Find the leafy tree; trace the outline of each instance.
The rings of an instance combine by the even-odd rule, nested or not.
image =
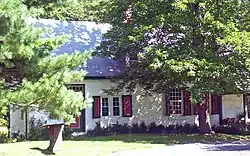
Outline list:
[[[163,93],[169,88],[177,87],[187,89],[191,92],[191,102],[194,104],[199,103],[199,123],[201,133],[208,133],[212,132],[209,120],[209,115],[207,109],[205,95],[211,93],[222,94],[231,92],[237,94],[241,91],[244,92],[249,88],[250,70],[250,26],[249,28],[250,16],[249,12],[250,2],[243,0],[172,0],[168,1],[156,0],[124,0],[122,1],[110,0],[102,6],[107,12],[101,16],[103,22],[111,23],[112,29],[105,36],[106,40],[101,45],[96,52],[97,55],[111,57],[115,59],[124,60],[124,73],[113,80],[118,85],[110,90],[117,90],[124,88],[131,92],[138,86],[142,88],[147,93]]]
[[[53,50],[68,40],[65,36],[61,36],[53,38],[42,38],[44,31],[29,25],[29,19],[27,15],[27,8],[18,0],[0,0],[0,22],[1,20],[0,37],[1,41],[0,46],[0,61],[1,65],[0,76],[0,95],[1,101],[0,106],[1,110],[0,114],[6,113],[9,104],[18,105],[26,109],[33,107],[50,112],[51,118],[64,118],[65,122],[70,121],[74,115],[78,114],[80,109],[86,106],[81,93],[76,93],[72,90],[68,90],[66,84],[75,81],[82,81],[85,71],[75,69],[85,65],[89,54],[76,52],[71,55],[67,54],[58,55],[54,55]]]
[[[97,14],[98,14],[102,11],[101,8],[98,8],[99,4],[103,0],[24,0],[23,3],[28,6],[30,14],[34,17],[44,18],[48,19],[49,18],[61,20],[81,21],[85,20],[90,21],[97,21],[99,20]]]

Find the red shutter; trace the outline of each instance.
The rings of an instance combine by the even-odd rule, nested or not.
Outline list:
[[[132,95],[123,95],[122,98],[122,107],[123,117],[131,117],[132,115]]]
[[[75,118],[75,122],[70,124],[70,126],[69,127],[73,129],[78,128],[80,128],[80,116],[79,116]]]
[[[213,94],[211,95],[212,107],[212,114],[218,114],[219,112],[219,104],[218,101],[219,103],[218,99],[219,101],[219,96],[215,94]]]
[[[188,91],[184,91],[184,115],[191,115],[191,105],[190,96],[190,92]]]
[[[100,118],[100,96],[93,96],[94,101],[93,102],[93,118]]]
[[[170,116],[170,101],[169,90],[167,90],[165,94],[166,105],[165,109],[166,108],[165,114],[166,116]]]

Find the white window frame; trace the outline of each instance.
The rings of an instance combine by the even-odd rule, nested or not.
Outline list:
[[[99,97],[101,98],[100,103],[101,101],[101,113],[100,113],[102,117],[106,117],[110,116],[110,104],[109,97],[103,96]],[[108,108],[108,115],[106,116],[107,115],[103,116],[103,108]],[[104,107],[103,104],[103,99],[107,99],[107,106]]]
[[[69,84],[69,87],[68,88],[76,92],[83,92],[85,89],[83,84]],[[76,90],[76,88],[77,88],[77,89]]]
[[[168,96],[169,96],[169,108],[170,116],[182,116],[184,113],[184,102],[183,99],[184,99],[183,95],[184,97],[183,92],[181,89],[171,89]],[[171,113],[171,104],[174,102],[180,102],[181,104],[181,113],[179,114]],[[171,97],[170,94],[171,92],[172,94],[172,90],[176,90],[174,91],[179,90],[180,93],[181,91],[181,101],[180,99],[176,100],[171,100],[172,95]]]
[[[21,109],[20,112],[20,119],[23,120],[24,120],[25,112],[25,110]]]
[[[112,110],[111,108],[112,112],[112,116],[117,117],[121,116],[121,107],[122,105],[121,104],[122,100],[121,102],[121,97],[119,96],[112,96]],[[119,108],[119,115],[114,115],[114,108]],[[114,106],[114,98],[118,98],[118,106]]]
[[[100,95],[100,116],[104,118],[108,117],[112,117],[116,118],[117,117],[121,117],[122,115],[122,95],[116,95],[112,96]],[[113,107],[114,109],[113,102],[113,98],[118,98],[119,100],[119,115],[114,115],[114,112]],[[102,112],[103,104],[103,98],[107,98],[108,100],[108,106],[106,106],[108,109],[108,116],[103,116],[103,110]]]

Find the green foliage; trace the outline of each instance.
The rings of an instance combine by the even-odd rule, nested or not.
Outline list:
[[[107,127],[101,127],[101,125],[99,121],[98,123],[97,121],[96,126],[93,130],[88,130],[86,134],[88,136],[106,136],[111,135],[126,134],[145,133],[155,133],[164,134],[168,134],[187,133],[185,134],[197,133],[198,131],[198,127],[194,125],[187,124],[181,125],[170,125],[166,126],[159,124],[161,125],[157,125],[154,122],[147,125],[143,122],[139,124],[137,123],[133,123],[132,126],[130,126],[126,124],[119,124],[118,122]]]
[[[11,143],[16,142],[16,139],[12,139],[8,137],[8,129],[5,127],[0,127],[0,144],[3,143]]]
[[[74,0],[60,0],[62,1],[57,0],[53,0],[49,1],[45,0],[24,0],[24,4],[28,6],[30,14],[34,17],[56,19],[60,20],[81,21],[87,20],[88,21],[96,21],[100,20],[98,15],[102,12],[103,12],[102,7],[99,7],[99,3],[103,1],[104,0],[78,0],[80,1]]]
[[[48,132],[46,128],[42,127],[44,123],[44,121],[43,123],[40,119],[36,120],[33,118],[32,117],[29,123],[29,128],[30,126],[29,131],[28,137],[27,139],[31,141],[36,141],[49,140],[49,136]]]
[[[230,92],[239,94],[239,90],[246,91],[250,85],[249,81],[250,75],[249,61],[250,55],[250,33],[249,24],[250,18],[249,11],[250,1],[228,0],[224,1],[214,0],[202,0],[198,1],[186,0],[174,0],[170,1],[152,0],[141,1],[139,0],[125,0],[121,1],[111,0],[105,3],[106,12],[101,16],[103,22],[111,23],[112,29],[104,37],[108,40],[103,41],[101,45],[95,53],[100,56],[107,56],[123,60],[127,57],[133,58],[138,57],[137,61],[131,61],[129,66],[125,66],[125,72],[113,80],[118,83],[117,88],[124,88],[132,92],[138,85],[147,93],[161,93],[165,92],[167,88],[182,87],[190,90],[192,103],[199,103],[206,93],[216,93],[221,94]]]
[[[4,143],[7,142],[8,138],[8,129],[3,127],[0,127],[0,143]]]
[[[7,127],[8,121],[7,115],[7,111],[6,108],[8,107],[3,107],[1,108],[0,109],[0,127]]]
[[[214,127],[213,128],[216,133],[232,134],[241,135],[248,135],[250,134],[249,127],[250,129],[250,125],[249,124],[245,124],[244,121],[244,120],[232,118],[227,118],[223,120],[221,125]]]
[[[71,140],[73,138],[72,133],[73,135],[73,131],[69,126],[65,125],[67,126],[64,126],[64,129],[62,134],[63,138],[63,140]]]
[[[7,122],[4,118],[0,118],[0,126],[7,126]]]
[[[48,130],[44,127],[42,127],[45,123],[40,120],[41,119],[36,120],[33,118],[32,117],[29,123],[29,127],[30,127],[29,131],[28,140],[33,141],[40,141],[49,140],[50,138],[48,132]],[[65,126],[63,130],[62,136],[63,138],[63,140],[69,140],[73,137],[72,136],[73,131],[68,127],[70,126]]]
[[[1,25],[5,29],[0,29],[2,41],[0,44],[0,59],[1,67],[9,69],[10,68],[18,69],[18,72],[10,72],[8,75],[0,70],[0,96],[1,100],[0,107],[3,111],[0,114],[6,113],[9,104],[18,104],[24,107],[25,109],[31,106],[49,112],[51,118],[59,119],[63,118],[67,124],[81,109],[83,109],[86,105],[86,104],[81,93],[76,93],[71,90],[67,89],[65,85],[71,82],[82,81],[85,74],[85,71],[75,69],[85,66],[90,53],[86,53],[76,52],[71,55],[66,54],[57,56],[54,55],[53,50],[67,41],[67,39],[63,36],[52,38],[42,38],[42,35],[47,32],[36,28],[29,24],[30,18],[27,14],[27,7],[18,0],[2,0],[0,3],[0,20],[6,22]]]

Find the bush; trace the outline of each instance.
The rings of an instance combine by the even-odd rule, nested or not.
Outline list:
[[[34,141],[38,141],[49,140],[49,135],[47,129],[43,128],[42,126],[44,123],[39,119],[40,120],[36,120],[33,118],[32,117],[29,123],[30,127],[28,136],[28,140]]]
[[[127,124],[123,124],[123,125],[117,123],[107,127],[101,127],[101,126],[100,122],[96,122],[96,127],[92,130],[88,130],[86,134],[86,135],[91,136],[100,136],[113,135],[120,134],[141,133],[156,133],[175,134],[182,133],[186,134],[199,133],[199,127],[196,125],[187,124],[183,125],[169,125],[165,127],[164,125],[158,125],[154,122],[148,125],[147,127],[143,121],[140,125],[137,123],[133,123],[131,127]],[[217,133],[233,134],[246,135],[250,135],[250,125],[247,126],[247,130],[245,124],[240,120],[234,120],[234,122],[230,121],[232,120],[226,121],[229,119],[225,120],[223,125],[219,126],[213,126],[212,129]]]
[[[123,125],[119,125],[120,127],[120,133],[123,134],[127,134],[131,133],[131,129],[130,131],[131,127],[129,126],[127,125],[129,124],[125,124]]]
[[[65,126],[62,134],[63,138],[63,140],[69,140],[73,138],[73,136],[72,138],[73,131],[69,126]]]
[[[142,133],[142,129],[141,128],[138,124],[139,123],[133,123],[131,129],[131,133]]]
[[[218,126],[214,126],[212,127],[215,132],[218,133],[232,134],[243,135],[249,135],[250,133],[249,129],[250,127],[249,125],[245,125],[244,121],[240,120],[236,118],[227,118],[222,121],[222,125]]]
[[[141,133],[145,133],[149,131],[148,130],[146,125],[143,121],[140,125]]]
[[[48,130],[47,129],[42,127],[42,126],[44,123],[39,119],[40,120],[35,120],[33,117],[30,121],[30,127],[29,131],[28,140],[33,141],[40,141],[49,140],[50,138],[48,132]],[[64,126],[64,131],[63,129],[62,136],[64,140],[67,140],[72,139],[72,135],[73,131],[68,127],[70,126]]]
[[[146,126],[144,122],[143,121],[140,125],[137,123],[132,124],[132,126],[127,125],[129,124],[124,124],[122,125],[117,122],[114,124],[110,126],[106,127],[101,127],[101,126],[100,122],[96,122],[96,127],[92,130],[88,130],[86,134],[88,136],[101,136],[112,135],[121,134],[140,133],[186,133],[188,134],[193,133],[197,133],[198,131],[198,127],[194,125],[187,124],[183,125],[168,125],[166,128],[164,125],[160,124],[161,125],[157,125],[154,122]]]
[[[8,129],[5,127],[0,127],[0,143],[9,143],[16,142],[16,139],[12,139],[8,137]]]
[[[21,135],[19,130],[18,132],[16,132],[11,134],[12,138],[16,140],[18,142],[26,140],[25,139],[25,137],[22,133]]]
[[[4,143],[8,142],[8,129],[3,127],[0,127],[0,143]]]
[[[103,136],[120,134],[141,133],[155,133],[176,134],[181,133],[188,134],[199,133],[199,127],[196,125],[187,124],[183,125],[169,125],[165,127],[164,125],[158,125],[154,122],[148,125],[146,125],[143,121],[140,125],[137,123],[133,123],[131,127],[127,124],[120,124],[117,122],[114,124],[107,127],[101,127],[101,126],[100,122],[96,122],[96,127],[92,130],[88,130],[86,134],[88,136]],[[226,121],[229,119],[225,120],[223,125],[219,126],[213,126],[212,129],[217,133],[233,134],[244,135],[250,135],[250,125],[246,126],[241,120],[234,120],[234,122],[230,121],[232,120]]]
[[[148,128],[148,132],[151,133],[157,133],[158,132],[158,128],[156,124],[156,122],[155,124],[154,122],[150,124]]]

